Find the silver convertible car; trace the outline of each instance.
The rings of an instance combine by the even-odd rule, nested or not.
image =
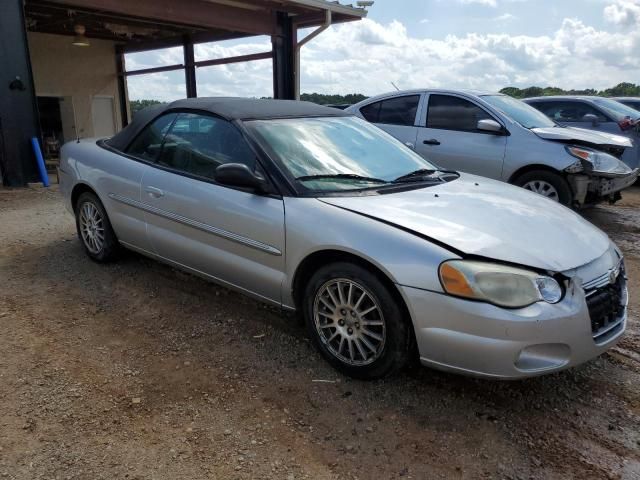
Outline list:
[[[357,378],[373,378],[391,374],[417,354],[424,365],[465,374],[497,378],[521,378],[575,366],[604,352],[620,338],[626,328],[627,292],[622,254],[604,233],[562,205],[526,190],[481,177],[439,170],[405,145],[369,123],[345,112],[304,102],[218,98],[181,100],[139,112],[133,123],[112,138],[65,144],[62,150],[60,185],[68,209],[75,215],[79,237],[89,257],[99,262],[114,260],[123,246],[291,311],[299,311],[318,350],[336,369]]]

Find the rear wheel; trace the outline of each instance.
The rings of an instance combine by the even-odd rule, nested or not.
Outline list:
[[[89,257],[98,262],[107,262],[115,260],[117,256],[119,248],[119,244],[108,218],[106,211],[98,198],[94,193],[86,192],[80,195],[76,204],[75,213],[78,236],[82,243]]]
[[[379,378],[393,373],[405,365],[409,356],[410,332],[401,307],[384,283],[367,269],[351,263],[339,262],[322,267],[311,278],[306,288],[303,307],[307,329],[315,344],[327,361],[338,370],[352,377],[363,379]]]
[[[556,173],[544,170],[536,170],[525,173],[514,180],[514,184],[521,187],[567,206],[571,206],[573,202],[573,195],[570,187],[564,178]]]

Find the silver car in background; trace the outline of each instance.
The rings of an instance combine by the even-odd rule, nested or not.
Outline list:
[[[622,254],[604,233],[570,210],[520,188],[477,176],[442,171],[381,130],[350,114],[304,102],[200,97],[142,110],[128,127],[111,139],[67,143],[62,150],[59,185],[68,209],[75,216],[79,238],[88,256],[99,263],[114,260],[122,246],[291,311],[299,312],[318,351],[337,369],[356,378],[374,378],[394,373],[417,353],[423,364],[450,371],[494,378],[520,378],[556,371],[591,359],[614,345],[626,329],[627,289]]]
[[[632,143],[632,148],[626,148],[620,157],[628,166],[635,169],[640,165],[640,112],[622,103],[610,98],[594,96],[549,96],[524,99],[526,103],[537,109],[554,121],[563,126],[587,129],[628,138]]]
[[[611,97],[611,99],[623,104],[640,112],[640,97]]]
[[[623,136],[596,132],[574,128],[563,128],[523,102],[505,95],[475,91],[447,90],[415,90],[389,93],[370,98],[348,108],[347,111],[368,120],[400,140],[425,158],[444,168],[476,174],[514,184],[548,197],[567,206],[580,206],[602,200],[615,201],[620,198],[620,191],[635,182],[638,173],[619,160],[632,145],[631,141]]]

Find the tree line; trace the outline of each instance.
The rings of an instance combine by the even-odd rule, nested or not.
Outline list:
[[[595,95],[609,97],[625,96],[636,97],[640,97],[640,86],[632,83],[624,82],[610,88],[599,91],[595,89],[573,90],[567,90],[557,87],[543,87],[533,86],[525,88],[509,87],[503,88],[500,92],[516,98],[524,98],[538,96],[561,95]],[[369,97],[359,93],[353,93],[344,95],[334,94],[308,93],[304,93],[300,95],[302,100],[313,102],[321,105],[334,104],[354,104]],[[130,107],[132,116],[143,108],[161,103],[156,100],[142,99],[140,100],[130,100]]]
[[[524,98],[541,96],[562,95],[580,95],[614,97],[624,97],[622,96],[635,97],[640,96],[640,86],[632,83],[624,82],[610,88],[599,91],[595,89],[573,90],[567,90],[557,87],[543,87],[533,86],[521,89],[516,87],[506,87],[499,92],[516,98]]]

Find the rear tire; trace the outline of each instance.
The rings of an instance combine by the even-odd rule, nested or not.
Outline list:
[[[573,206],[573,194],[569,185],[565,179],[559,174],[545,170],[534,170],[517,177],[513,182],[513,184],[521,187],[550,199],[558,202],[568,207]]]
[[[326,360],[337,370],[351,377],[368,380],[391,375],[407,364],[411,345],[411,334],[410,325],[405,319],[403,310],[385,284],[378,276],[358,265],[345,262],[338,262],[321,267],[310,279],[306,287],[302,308],[308,332],[314,343]]]
[[[79,197],[76,203],[75,210],[76,224],[78,236],[88,256],[93,260],[100,263],[104,263],[114,261],[117,257],[120,249],[118,240],[113,230],[106,212],[103,205],[96,195],[90,192],[84,192]]]

